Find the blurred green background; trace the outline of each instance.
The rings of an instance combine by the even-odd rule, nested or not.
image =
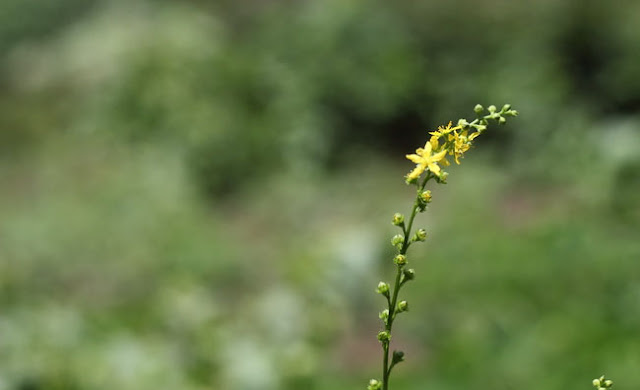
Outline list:
[[[473,118],[473,105],[511,103],[522,115],[483,135],[460,167],[452,167],[448,185],[434,189],[434,203],[418,222],[431,233],[426,245],[413,247],[409,257],[418,277],[405,291],[412,310],[394,327],[394,346],[406,350],[407,360],[394,373],[393,389],[589,389],[591,379],[605,373],[624,389],[640,387],[640,7],[640,2],[467,0],[441,1],[326,0],[322,1],[1,0],[0,5],[0,390],[199,389],[245,390],[298,389],[364,389],[369,378],[380,376],[380,348],[376,339],[383,300],[373,292],[379,280],[393,275],[390,216],[397,211],[408,212],[414,194],[402,178],[413,166],[403,156],[425,142],[427,130],[460,117]]]

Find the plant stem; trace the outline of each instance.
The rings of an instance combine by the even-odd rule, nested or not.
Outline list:
[[[429,172],[419,187],[408,224],[406,228],[403,228],[404,238],[403,244],[399,254],[405,255],[411,243],[410,236],[414,220],[417,214],[419,206],[419,198],[427,183],[432,177],[432,176]],[[385,329],[390,335],[391,332],[396,313],[396,308],[399,291],[402,286],[401,281],[404,265],[398,265],[397,269],[392,298],[388,303],[389,307],[388,306],[389,315],[386,324]],[[389,367],[389,352],[390,341],[383,342],[383,390],[388,390],[389,377],[391,372],[391,367]]]

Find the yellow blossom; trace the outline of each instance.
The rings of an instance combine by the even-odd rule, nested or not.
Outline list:
[[[449,153],[454,156],[456,164],[460,164],[459,158],[467,151],[469,150],[471,145],[471,141],[477,137],[481,133],[476,132],[468,136],[468,131],[464,130],[460,135],[457,131],[452,132],[454,133],[448,135],[449,144],[453,147],[449,149]]]
[[[431,132],[429,133],[437,139],[441,137],[457,130],[461,130],[461,126],[450,127],[452,126],[452,122],[449,122],[447,126],[446,127],[442,126],[439,126],[437,131]]]
[[[429,142],[431,145],[431,150],[434,151],[438,150],[439,148],[439,144],[438,137],[434,136],[431,136]]]
[[[408,174],[407,179],[410,181],[416,179],[428,168],[433,173],[438,176],[441,174],[441,170],[437,163],[442,160],[447,152],[446,149],[433,154],[434,144],[431,140],[425,144],[424,148],[418,148],[415,154],[406,155],[406,158],[415,163],[416,165],[413,171]],[[437,146],[437,140],[436,138],[435,143]]]

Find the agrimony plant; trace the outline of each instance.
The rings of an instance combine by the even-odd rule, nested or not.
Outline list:
[[[427,189],[427,184],[432,180],[437,184],[446,184],[448,174],[443,169],[450,165],[449,157],[457,164],[467,151],[472,147],[474,140],[486,130],[491,122],[505,124],[508,118],[518,114],[508,103],[499,110],[493,104],[486,109],[480,105],[475,106],[476,119],[470,122],[461,118],[454,127],[451,123],[429,133],[430,137],[423,148],[418,148],[414,154],[410,154],[405,157],[417,165],[405,178],[407,184],[416,187],[416,197],[408,219],[401,213],[395,213],[391,222],[402,231],[390,240],[397,252],[393,260],[396,266],[396,273],[393,285],[381,280],[376,291],[386,299],[387,308],[378,313],[384,327],[377,336],[382,346],[382,379],[371,379],[367,390],[388,390],[390,377],[395,366],[404,360],[404,353],[398,350],[390,351],[393,325],[398,315],[409,310],[408,301],[400,299],[400,292],[403,286],[415,278],[415,271],[408,267],[407,251],[412,244],[426,240],[427,232],[421,228],[413,230],[416,215],[425,211],[432,198],[431,191]]]

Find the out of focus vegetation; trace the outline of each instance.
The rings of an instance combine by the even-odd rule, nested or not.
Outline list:
[[[393,337],[407,353],[408,363],[397,370],[398,389],[587,389],[592,376],[605,372],[627,389],[640,386],[640,195],[640,2],[630,0],[517,2],[500,0],[412,1],[339,0],[317,1],[3,0],[0,5],[0,390],[115,389],[361,389],[379,370],[375,285],[390,270],[390,216],[413,196],[401,177],[412,167],[403,156],[425,141],[426,129],[470,114],[475,103],[512,103],[522,113],[517,121],[482,138],[459,170],[453,169],[447,186],[434,191],[433,211],[427,213],[428,245],[412,254],[418,280],[406,290],[412,310]]]

